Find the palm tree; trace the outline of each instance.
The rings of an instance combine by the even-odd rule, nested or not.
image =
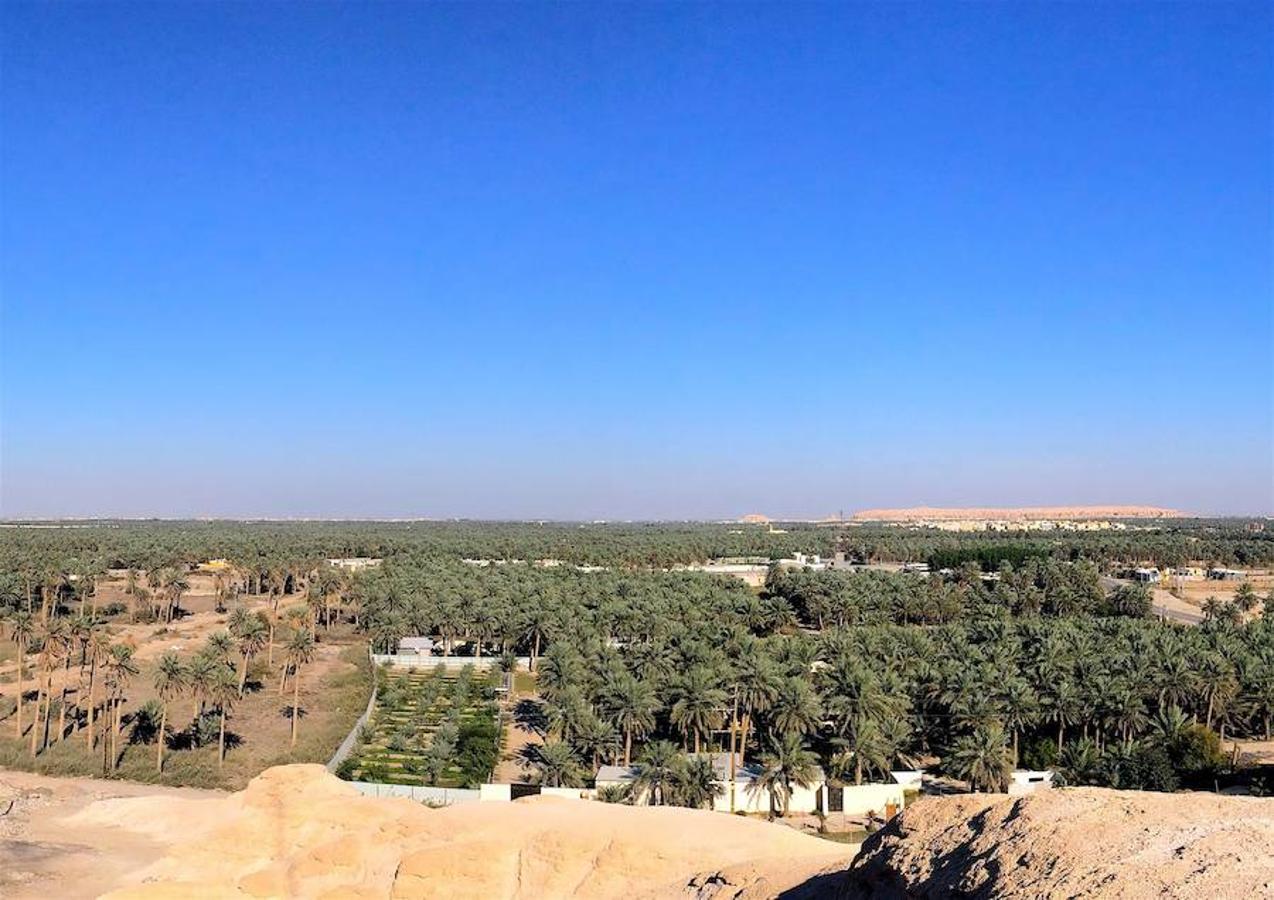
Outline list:
[[[225,756],[225,735],[227,712],[240,697],[240,686],[232,669],[228,667],[219,667],[211,686],[210,698],[216,705],[219,718],[218,753],[218,762],[219,768],[223,768]]]
[[[192,699],[192,722],[196,725],[203,714],[218,673],[219,663],[207,653],[202,651],[194,655],[187,672],[187,683]]]
[[[793,732],[782,733],[769,752],[763,754],[760,761],[761,770],[749,789],[755,791],[769,791],[772,813],[776,805],[780,807],[783,817],[789,813],[793,786],[808,787],[814,783],[818,773],[815,756],[805,748],[799,735]]]
[[[1038,699],[1025,680],[1021,678],[1013,678],[1004,688],[1000,696],[1000,704],[1001,718],[1004,725],[1012,734],[1013,765],[1018,765],[1019,755],[1019,739],[1022,732],[1036,723],[1039,718],[1039,706]]]
[[[779,682],[776,695],[768,713],[770,721],[779,735],[793,735],[800,736],[814,732],[821,724],[821,711],[818,699],[808,682],[798,677],[788,677]]]
[[[634,769],[633,791],[634,797],[646,796],[648,805],[664,805],[669,795],[675,788],[679,766],[683,764],[682,754],[674,744],[668,741],[655,741],[647,746]]]
[[[678,697],[671,707],[669,715],[671,722],[686,734],[694,734],[694,752],[699,754],[701,747],[701,734],[721,727],[724,718],[723,711],[727,699],[724,691],[716,686],[710,672],[701,667],[690,671],[677,690]]]
[[[292,709],[291,736],[291,746],[295,746],[300,712],[299,705],[299,692],[301,668],[312,660],[315,650],[315,642],[313,633],[306,629],[299,629],[294,633],[287,646],[287,664],[293,670],[294,694]]]
[[[1093,742],[1086,738],[1082,738],[1066,747],[1058,761],[1057,769],[1062,784],[1074,786],[1099,784],[1101,780],[1102,757]]]
[[[947,761],[947,768],[954,776],[966,780],[974,792],[985,790],[993,792],[1002,792],[1006,790],[1012,769],[1011,752],[1003,728],[997,723],[978,728],[972,735],[966,735],[958,740],[951,755]]]
[[[107,656],[110,651],[110,637],[104,631],[94,630],[89,637],[85,651],[88,659],[88,672],[86,738],[87,749],[91,753],[95,744],[95,729],[97,670],[99,665]]]
[[[611,719],[624,736],[624,766],[630,765],[633,737],[648,734],[655,727],[655,715],[660,705],[651,686],[628,673],[611,684],[607,692],[606,702],[611,712]]]
[[[541,784],[548,787],[571,787],[578,786],[581,776],[579,762],[574,752],[566,742],[558,740],[549,740],[537,748],[534,760],[534,764],[539,771]]]
[[[716,771],[711,760],[700,755],[684,761],[674,772],[674,784],[672,794],[673,802],[678,805],[696,809],[711,808],[717,796],[723,793],[723,788],[719,782]]]
[[[158,773],[162,773],[164,752],[166,741],[166,727],[168,707],[169,702],[184,691],[186,683],[186,670],[177,654],[170,650],[162,655],[157,665],[153,682],[161,705],[161,713],[157,739],[157,750],[156,769]]]
[[[183,571],[179,568],[172,568],[164,572],[160,585],[165,599],[165,622],[171,623],[180,607],[181,596],[190,588]]]
[[[132,678],[138,674],[139,670],[133,659],[133,650],[129,645],[111,645],[105,664],[105,677],[108,693],[108,708],[112,711],[108,716],[110,732],[108,741],[104,741],[104,750],[110,753],[109,769],[114,772],[118,766],[118,738],[121,728],[121,708],[124,692]]]
[[[864,719],[855,723],[848,730],[848,736],[840,739],[846,746],[846,750],[836,756],[836,769],[843,773],[852,766],[855,784],[862,785],[864,771],[873,771],[883,775],[888,772],[894,749],[886,737],[882,728],[874,719]]]
[[[35,631],[35,619],[30,611],[17,611],[10,621],[10,638],[16,645],[17,676],[16,691],[16,734],[20,740],[22,732],[22,725],[24,665],[27,650]]]
[[[742,721],[740,726],[739,759],[744,759],[746,755],[746,746],[753,716],[767,711],[776,698],[778,677],[771,663],[763,656],[744,656],[739,662],[735,677],[738,703],[743,711]]]
[[[248,613],[243,607],[239,607],[231,617],[229,624],[230,631],[236,641],[241,657],[241,663],[238,681],[238,691],[240,698],[244,695],[247,675],[252,658],[264,648],[267,638],[268,626],[262,615]]]
[[[31,739],[30,754],[34,759],[38,747],[42,749],[48,742],[48,732],[51,725],[52,700],[51,696],[53,673],[58,661],[64,653],[69,653],[69,647],[67,643],[67,627],[64,620],[55,618],[44,625],[42,638],[43,642],[40,652],[37,657],[37,665],[39,670],[34,722]],[[42,728],[40,719],[42,706],[44,710],[44,722]]]

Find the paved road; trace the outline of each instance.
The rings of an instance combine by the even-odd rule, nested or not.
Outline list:
[[[1199,625],[1203,620],[1202,611],[1196,606],[1173,596],[1167,589],[1156,588],[1152,590],[1152,613],[1163,619],[1191,625]],[[1102,587],[1109,592],[1132,582],[1103,575],[1100,579]]]

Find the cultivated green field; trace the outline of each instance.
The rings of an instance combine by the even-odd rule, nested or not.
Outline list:
[[[474,786],[488,780],[498,757],[498,710],[495,700],[496,677],[492,674],[476,672],[472,667],[452,671],[439,666],[435,669],[381,670],[374,713],[357,750],[342,768],[342,776],[354,780],[411,785],[454,787]]]

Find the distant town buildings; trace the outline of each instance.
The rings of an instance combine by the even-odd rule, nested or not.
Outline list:
[[[379,566],[382,562],[380,558],[359,557],[354,558],[350,558],[328,559],[327,561],[331,566],[348,571],[355,572]]]

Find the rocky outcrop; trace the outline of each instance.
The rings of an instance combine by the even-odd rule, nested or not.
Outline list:
[[[969,796],[923,799],[866,842],[842,884],[846,896],[870,898],[1160,898],[1205,898],[1219,900],[1274,897],[1274,800],[1225,797],[1202,793],[1163,794],[1080,788],[1039,792],[1029,797]]]

